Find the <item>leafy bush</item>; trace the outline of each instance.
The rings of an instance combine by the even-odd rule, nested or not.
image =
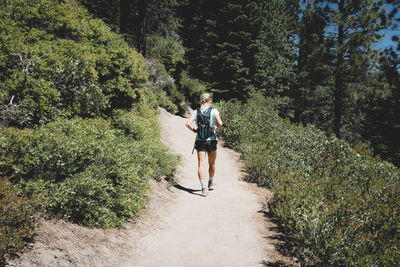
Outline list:
[[[205,93],[205,88],[202,83],[198,80],[190,77],[189,76],[186,71],[182,71],[179,84],[180,86],[180,90],[185,96],[188,102],[186,105],[188,106],[192,106],[194,108],[199,107],[199,101],[201,94]]]
[[[166,68],[169,74],[171,74],[175,72],[178,64],[184,63],[184,48],[178,36],[175,38],[171,36],[167,37],[163,37],[159,35],[154,34],[146,37],[146,55],[151,58],[155,58],[161,61]]]
[[[42,204],[45,200],[43,195],[36,195],[35,197],[31,198],[21,195],[7,179],[3,177],[4,178],[0,178],[0,259],[0,266],[6,259],[15,255],[19,250],[25,246],[26,242],[32,238],[34,234],[35,227],[37,227],[39,222],[38,218],[35,214],[36,212],[41,211]]]
[[[33,215],[34,211],[44,207],[47,215],[66,219],[83,225],[106,228],[119,226],[122,222],[139,214],[147,200],[148,178],[158,179],[164,175],[172,175],[179,159],[169,153],[168,149],[160,142],[160,131],[154,108],[161,103],[176,112],[175,97],[180,98],[172,79],[172,88],[168,90],[168,95],[163,91],[150,90],[144,86],[148,79],[144,58],[127,44],[121,36],[112,32],[101,20],[91,18],[86,10],[74,0],[64,1],[42,0],[7,0],[0,3],[0,174],[7,177],[8,181],[0,180],[0,266],[4,257],[15,254],[33,234],[37,221]],[[38,206],[38,199],[44,193],[49,199]],[[126,112],[136,106],[134,113]]]
[[[225,139],[225,144],[232,148],[236,149],[243,153],[249,150],[248,146],[260,140],[261,136],[266,136],[273,131],[283,131],[288,128],[288,123],[281,119],[275,109],[275,103],[273,99],[269,98],[265,98],[260,95],[256,95],[255,97],[249,99],[245,106],[240,102],[235,100],[227,102],[221,102],[216,104],[223,116],[225,126],[222,129],[222,134]]]
[[[156,116],[158,112],[144,106],[136,112],[136,116],[131,113],[128,113],[121,110],[116,110],[114,114],[113,121],[114,127],[123,130],[128,135],[136,139],[138,145],[144,156],[142,159],[144,164],[143,167],[147,167],[147,173],[154,179],[158,179],[163,176],[171,176],[174,172],[181,159],[177,156],[170,153],[168,147],[160,141],[160,133],[161,129]]]
[[[157,101],[156,99],[158,105],[163,107],[170,112],[174,114],[178,113],[178,107],[184,100],[184,96],[177,90],[174,79],[166,72],[165,67],[158,59],[148,59],[146,62],[147,70],[149,74],[149,80],[146,86],[155,94]]]
[[[300,171],[278,177],[274,188],[275,194],[271,206],[275,213],[281,220],[283,226],[300,242],[295,249],[299,258],[310,264],[335,265],[379,266],[394,266],[399,260],[398,236],[400,221],[395,215],[399,210],[398,204],[400,200],[398,196],[399,184],[391,177],[389,182],[388,177],[399,171],[384,163],[366,162],[364,172],[369,175],[361,181],[354,181],[358,178],[354,174],[354,170],[346,164],[338,164],[335,158],[324,158],[319,161],[319,168],[315,168],[312,173],[308,175]],[[382,166],[377,168],[377,164]]]
[[[297,241],[294,247],[294,252],[303,265],[315,265],[330,266],[334,265],[381,266],[395,266],[400,260],[400,219],[398,215],[400,211],[400,170],[389,163],[373,157],[363,146],[357,146],[355,150],[343,141],[333,137],[328,137],[313,126],[292,125],[287,121],[279,118],[274,110],[274,101],[257,95],[245,104],[236,102],[220,103],[219,107],[225,124],[223,134],[227,144],[243,153],[244,163],[250,179],[262,185],[272,187],[274,194],[270,207],[288,233]]]
[[[128,45],[121,36],[111,32],[109,28],[100,20],[90,18],[86,10],[81,7],[76,1],[28,0],[7,1],[0,6],[0,15],[2,19],[0,23],[0,86],[4,91],[1,96],[9,102],[13,98],[14,103],[20,106],[21,112],[16,113],[9,117],[10,124],[20,126],[29,126],[50,121],[57,117],[72,117],[78,115],[84,117],[95,117],[105,113],[109,114],[113,108],[120,108],[129,109],[134,102],[138,100],[138,92],[148,78],[143,57]]]
[[[28,194],[33,195],[42,191],[47,192],[49,199],[46,208],[48,214],[86,225],[106,228],[118,226],[127,218],[132,218],[138,215],[147,200],[148,183],[146,179],[153,178],[157,179],[163,175],[171,175],[175,169],[177,158],[169,154],[168,149],[159,142],[159,131],[154,111],[143,108],[143,111],[138,111],[136,115],[121,110],[116,112],[113,118],[113,122],[101,119],[87,119],[77,118],[69,120],[63,119],[58,119],[35,130],[20,130],[13,128],[7,128],[3,130],[0,140],[0,145],[3,151],[0,164],[1,170],[22,186]]]

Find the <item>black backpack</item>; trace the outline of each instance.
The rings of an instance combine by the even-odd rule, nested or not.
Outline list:
[[[211,107],[207,109],[206,109],[204,113],[201,112],[200,109],[197,109],[197,122],[198,126],[197,130],[198,136],[202,139],[206,139],[214,135],[214,129],[211,128],[210,124],[210,120],[212,108]]]

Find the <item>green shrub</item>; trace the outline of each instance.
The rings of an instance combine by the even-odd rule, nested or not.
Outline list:
[[[179,82],[180,90],[185,96],[187,100],[186,106],[191,106],[195,108],[199,107],[199,103],[200,97],[205,91],[205,87],[204,86],[199,80],[189,77],[189,76],[186,71],[182,71]]]
[[[158,179],[162,176],[169,176],[173,174],[177,166],[181,160],[179,156],[172,155],[169,151],[168,147],[160,141],[160,127],[156,116],[158,112],[149,108],[143,107],[137,111],[137,115],[118,110],[114,113],[113,121],[114,127],[123,130],[128,135],[138,140],[137,145],[139,150],[145,155],[142,159],[144,164],[143,167],[148,166],[147,171],[151,178]]]
[[[399,171],[394,167],[376,160],[366,161],[362,159],[353,166],[343,163],[338,163],[337,158],[331,156],[319,160],[317,167],[309,174],[300,171],[278,176],[275,181],[274,196],[271,206],[274,212],[280,219],[283,226],[301,243],[295,247],[298,256],[305,262],[324,265],[393,266],[399,261],[399,249],[397,245],[399,241],[400,219],[395,215],[400,211],[399,204]],[[362,172],[362,176],[356,175]]]
[[[122,37],[112,32],[109,27],[100,20],[90,18],[86,10],[75,1],[29,0],[18,0],[4,2],[0,8],[0,14],[2,18],[0,22],[0,86],[4,91],[1,97],[10,101],[12,97],[14,103],[19,106],[20,112],[16,112],[8,118],[11,125],[26,126],[52,121],[56,117],[72,117],[77,115],[84,117],[95,117],[105,113],[109,114],[113,108],[129,109],[134,102],[138,101],[138,92],[147,80],[147,74],[143,57],[128,45]]]
[[[86,225],[106,228],[118,226],[127,218],[132,218],[138,215],[147,200],[148,184],[147,180],[151,178],[158,179],[164,175],[170,175],[174,172],[178,159],[169,153],[168,149],[159,141],[159,129],[154,111],[144,107],[135,114],[120,110],[115,112],[112,122],[101,119],[58,119],[51,123],[42,126],[34,130],[20,130],[13,128],[2,129],[0,144],[2,151],[0,169],[6,173],[25,190],[27,194],[33,195],[39,192],[47,192],[49,199],[46,208],[49,215],[63,218]]]
[[[155,58],[161,61],[166,68],[169,74],[171,74],[175,72],[178,64],[184,63],[184,48],[181,42],[178,38],[178,35],[176,38],[170,37],[163,37],[159,35],[153,35],[147,36],[146,41],[146,55],[151,58]]]
[[[35,213],[42,210],[42,206],[45,201],[44,195],[37,195],[34,197],[28,198],[16,190],[12,184],[5,177],[0,177],[0,258],[0,265],[5,262],[5,260],[14,256],[19,252],[19,250],[25,246],[26,242],[32,238],[39,223],[39,220]]]
[[[249,178],[261,185],[272,187],[274,194],[269,206],[272,212],[276,215],[286,232],[292,236],[296,242],[293,249],[297,257],[303,265],[334,266],[393,266],[400,262],[400,216],[396,216],[400,213],[400,170],[391,164],[374,157],[362,146],[357,146],[355,150],[345,142],[334,137],[329,137],[311,125],[304,127],[300,125],[292,125],[279,117],[274,109],[274,101],[256,95],[243,105],[237,102],[220,103],[219,106],[224,124],[223,135],[227,144],[241,152]]]
[[[174,114],[178,113],[178,107],[181,108],[181,104],[185,102],[185,97],[177,90],[174,79],[172,77],[165,69],[165,66],[161,63],[159,59],[154,58],[146,60],[147,70],[149,74],[149,80],[146,86],[155,94],[157,101],[158,105],[164,107],[168,111]]]
[[[265,98],[260,95],[258,95],[248,100],[249,101],[244,105],[239,102],[235,100],[227,102],[221,102],[216,104],[223,116],[225,126],[222,129],[222,134],[225,139],[225,143],[230,147],[237,149],[241,152],[247,151],[247,145],[259,140],[258,135],[268,135],[273,130],[283,130],[288,126],[279,116],[275,109],[275,104],[272,98]]]
[[[160,141],[160,130],[154,109],[161,103],[177,112],[174,97],[180,97],[173,82],[167,94],[163,91],[159,93],[144,87],[148,77],[144,58],[127,44],[121,36],[112,32],[101,20],[91,18],[86,10],[75,1],[31,0],[5,0],[0,5],[0,175],[4,175],[14,186],[7,181],[0,180],[0,266],[6,258],[13,255],[32,237],[37,221],[33,211],[44,209],[48,217],[58,217],[88,226],[107,228],[119,226],[128,218],[134,218],[140,213],[148,199],[148,179],[172,175],[179,160]],[[37,198],[46,194],[47,202]],[[134,113],[126,112],[135,108]]]

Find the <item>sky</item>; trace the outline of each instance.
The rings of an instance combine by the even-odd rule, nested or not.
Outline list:
[[[400,21],[397,24],[398,26],[396,30],[384,30],[379,33],[384,34],[386,35],[380,40],[380,41],[375,44],[375,48],[379,48],[383,50],[383,49],[392,47],[392,48],[396,49],[397,45],[397,43],[392,41],[392,36],[396,35],[400,37]],[[388,4],[383,4],[386,8],[388,13],[393,9],[393,6]],[[306,3],[307,1],[300,1],[300,6],[305,9]],[[400,7],[399,10],[395,16],[395,18],[400,19]],[[392,1],[395,2],[397,1]]]
[[[386,36],[381,39],[376,45],[377,48],[385,49],[386,48],[392,47],[395,49],[397,45],[396,43],[391,40],[392,36],[397,35],[399,36],[400,34],[400,29],[398,30],[387,30],[382,32],[385,33]]]
[[[381,41],[376,44],[376,47],[381,48],[387,48],[391,47],[396,48],[397,44],[391,40],[394,35],[400,36],[400,23],[398,22],[397,21],[398,29],[394,30],[388,30],[382,31],[386,36],[381,39]],[[387,7],[388,12],[391,12],[392,8],[392,6],[387,4],[385,4],[386,9]],[[399,19],[400,17],[400,11],[397,11],[397,13],[395,16],[395,18]]]

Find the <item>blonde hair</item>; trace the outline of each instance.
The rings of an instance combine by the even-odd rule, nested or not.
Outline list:
[[[208,93],[204,93],[201,95],[200,102],[201,104],[210,103],[212,102],[212,98],[210,94]]]

